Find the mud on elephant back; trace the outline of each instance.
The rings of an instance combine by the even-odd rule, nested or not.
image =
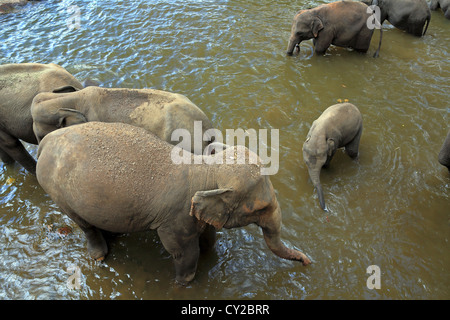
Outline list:
[[[85,233],[89,253],[93,259],[103,259],[109,251],[101,230],[119,233],[126,233],[156,229],[163,246],[173,256],[177,283],[184,284],[192,281],[195,275],[200,251],[199,243],[206,238],[214,238],[214,229],[242,227],[254,223],[261,227],[266,243],[273,253],[282,258],[299,261],[306,265],[310,263],[308,257],[299,251],[286,247],[281,240],[282,215],[269,175],[261,175],[261,163],[258,156],[243,146],[219,148],[217,143],[213,144],[215,153],[207,156],[190,154],[190,163],[175,164],[172,160],[172,152],[179,152],[181,148],[173,146],[141,128],[121,123],[88,122],[54,131],[44,137],[38,148],[37,179],[43,188],[57,204]],[[231,165],[228,159],[235,159]]]

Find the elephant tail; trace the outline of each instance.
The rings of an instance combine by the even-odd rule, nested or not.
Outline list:
[[[429,25],[431,18],[431,16],[428,16],[427,19],[425,29],[422,35],[423,36],[425,35]]]
[[[374,55],[373,57],[375,58],[379,57],[379,53],[381,48],[382,41],[383,31],[382,26],[380,26],[380,33],[379,44],[377,50]]]

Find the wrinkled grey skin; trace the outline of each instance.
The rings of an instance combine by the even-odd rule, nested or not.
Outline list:
[[[444,13],[445,17],[448,19],[450,19],[450,0],[431,0],[430,7],[431,11],[432,9],[433,11],[438,9],[441,8]]]
[[[107,253],[107,245],[100,230],[121,233],[135,232],[156,229],[163,245],[174,259],[177,283],[186,284],[194,278],[200,251],[199,242],[203,236],[212,237],[211,225],[218,229],[242,227],[254,223],[261,227],[267,245],[274,253],[282,258],[299,261],[306,265],[311,262],[303,253],[286,247],[281,241],[281,211],[269,177],[261,175],[260,158],[243,146],[231,147],[221,150],[214,149],[216,154],[208,156],[190,154],[191,164],[173,164],[171,152],[182,149],[173,146],[141,128],[121,123],[90,122],[57,130],[44,137],[38,148],[37,179],[43,188],[58,205],[85,233],[91,258],[103,259]],[[227,164],[225,159],[232,158],[236,159],[247,156],[255,161],[243,164]],[[208,159],[222,159],[223,164],[206,164]],[[201,164],[195,164],[199,159]]]
[[[202,121],[202,132],[198,132],[201,140],[205,131],[212,128],[212,124],[204,112],[183,95],[154,89],[127,89],[117,88],[111,89],[91,86],[81,90],[65,93],[43,93],[36,96],[32,103],[31,110],[33,121],[33,130],[39,142],[47,134],[59,128],[91,121],[112,122],[121,122],[139,126],[153,133],[163,140],[170,142],[172,133],[175,129],[187,129],[191,135],[191,143],[186,144],[185,149],[192,152],[194,147],[194,121]],[[204,141],[200,150],[195,150],[199,155],[210,141]],[[180,142],[172,141],[173,145]]]
[[[70,86],[78,89],[82,89],[82,84],[74,77],[63,68],[55,64],[23,63],[25,64],[12,64],[0,65],[0,157],[3,162],[10,165],[16,161],[31,173],[35,174],[36,161],[27,151],[19,140],[20,139],[28,143],[37,144],[36,138],[33,132],[33,122],[30,109],[33,98],[39,93],[56,90],[61,87]]]
[[[382,25],[384,21],[387,20],[397,28],[419,37],[425,35],[431,18],[431,12],[425,0],[362,0],[362,2],[368,5],[375,5],[379,7],[381,12],[380,22]]]
[[[324,111],[320,117],[313,122],[303,146],[303,157],[308,169],[309,175],[318,195],[320,205],[323,210],[327,210],[324,198],[322,187],[320,183],[320,174],[321,168],[328,166],[338,148],[345,147],[345,152],[352,158],[357,158],[359,150],[359,144],[363,127],[361,114],[357,107],[350,103],[342,103],[331,106]]]
[[[339,1],[333,3],[321,5],[313,9],[301,10],[295,15],[291,30],[291,34],[287,49],[287,54],[291,56],[295,48],[304,40],[313,39],[316,54],[324,54],[330,45],[334,45],[342,47],[349,47],[363,53],[368,51],[374,30],[367,27],[367,21],[370,16],[367,12],[368,7],[362,3],[356,2]],[[381,35],[378,49],[374,56],[377,58],[381,45]]]
[[[438,157],[439,163],[448,168],[448,169],[450,173],[450,131],[449,131],[445,140],[439,153]]]

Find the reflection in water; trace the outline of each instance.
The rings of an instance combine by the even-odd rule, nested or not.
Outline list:
[[[0,165],[0,298],[7,299],[256,299],[449,298],[450,279],[446,272],[450,261],[448,239],[450,228],[448,170],[437,163],[437,154],[449,129],[449,23],[439,12],[434,12],[425,38],[414,38],[386,24],[380,58],[371,58],[379,43],[376,32],[367,55],[332,46],[325,56],[314,56],[312,42],[302,42],[300,53],[289,58],[285,54],[293,16],[300,8],[288,1],[269,2],[241,1],[38,1],[19,9],[13,14],[1,15],[0,63],[40,62],[61,64],[80,80],[93,79],[105,87],[152,88],[182,93],[205,111],[219,129],[280,129],[280,170],[272,179],[283,214],[282,238],[286,245],[303,251],[314,261],[309,267],[276,258],[266,246],[260,230],[256,225],[234,230],[219,230],[215,250],[201,257],[195,281],[183,291],[174,287],[173,263],[155,232],[109,236],[110,253],[104,263],[89,260],[84,236],[79,228],[63,214],[38,185],[36,179],[18,166]],[[312,122],[328,107],[340,100],[348,100],[358,106],[363,115],[364,126],[359,159],[354,162],[339,150],[329,168],[322,170],[321,179],[330,212],[326,214],[320,209],[301,154],[301,146]],[[377,264],[381,270],[381,290],[368,290],[366,268]],[[80,266],[80,290],[69,289],[67,267]],[[66,23],[76,11],[66,12],[70,4],[80,7],[80,28],[69,30]],[[74,231],[63,238],[50,231],[67,226]],[[330,1],[301,1],[306,8]],[[36,157],[35,145],[27,148]]]

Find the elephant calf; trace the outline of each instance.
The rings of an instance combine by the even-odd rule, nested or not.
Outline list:
[[[438,157],[439,163],[448,168],[450,172],[450,131],[449,131],[445,140],[439,153]]]
[[[3,162],[8,164],[18,162],[30,172],[35,174],[36,161],[26,150],[19,139],[32,144],[37,144],[36,138],[33,132],[33,121],[30,109],[33,99],[38,93],[56,90],[61,87],[70,86],[76,89],[82,89],[82,84],[74,77],[62,67],[55,64],[22,63],[24,64],[12,64],[0,65],[0,157]]]
[[[192,139],[191,143],[182,142],[185,150],[192,151],[194,132],[194,121],[201,121],[202,131],[212,129],[212,125],[205,113],[201,110],[186,97],[180,94],[151,89],[134,89],[116,88],[112,89],[91,86],[84,89],[66,93],[43,93],[36,96],[32,103],[31,110],[33,121],[33,129],[38,141],[50,132],[60,128],[91,121],[110,122],[118,122],[130,124],[141,127],[153,133],[160,138],[170,143],[172,132],[176,129],[185,129],[190,132]],[[200,154],[209,141],[203,141],[203,149],[195,151]]]
[[[261,227],[267,245],[274,253],[282,258],[299,261],[306,265],[311,262],[303,253],[286,247],[281,240],[281,211],[269,177],[261,174],[259,157],[243,146],[231,147],[209,156],[191,154],[191,164],[174,164],[171,157],[172,150],[179,147],[170,145],[142,128],[121,123],[88,122],[54,131],[41,140],[38,151],[37,178],[41,186],[59,206],[85,233],[87,240],[87,247],[92,259],[103,259],[107,253],[107,245],[100,230],[125,233],[156,229],[163,245],[174,259],[177,283],[186,284],[194,278],[200,251],[199,246],[200,238],[211,235],[211,225],[218,229],[241,227],[254,223]],[[235,165],[224,161],[229,157],[236,159]],[[241,159],[253,159],[247,163],[240,164]],[[222,163],[213,159],[222,159]]]
[[[287,50],[287,55],[292,55],[295,48],[300,43],[305,40],[313,39],[316,54],[324,54],[331,44],[342,47],[349,47],[363,53],[368,51],[374,30],[368,28],[367,22],[371,16],[367,12],[368,6],[360,2],[340,1],[327,4],[324,4],[312,9],[302,10],[295,15],[291,30],[291,34]],[[382,36],[382,29],[380,29],[380,37],[379,46],[374,56],[377,57],[380,51]]]
[[[362,134],[363,125],[362,124],[362,117],[360,112],[356,106],[350,103],[342,103],[331,106],[324,111],[320,117],[313,122],[303,146],[303,157],[308,169],[309,175],[318,195],[321,208],[326,211],[325,201],[322,188],[320,182],[320,171],[323,166],[328,166],[338,148],[345,147],[345,151],[351,157],[355,159],[358,155],[360,138]]]

